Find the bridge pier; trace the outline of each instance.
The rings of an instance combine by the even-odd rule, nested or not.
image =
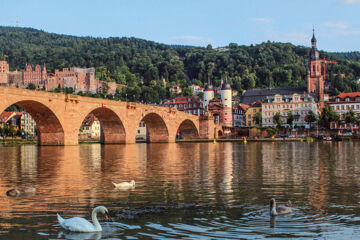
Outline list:
[[[65,144],[64,139],[64,133],[60,132],[61,133],[53,133],[49,132],[51,133],[39,133],[38,136],[38,145],[63,145]]]
[[[201,139],[214,139],[215,133],[214,129],[215,129],[214,117],[209,114],[204,113],[206,114],[205,115],[200,117],[199,124],[199,134]]]

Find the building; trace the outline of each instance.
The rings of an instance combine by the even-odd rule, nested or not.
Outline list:
[[[335,112],[339,114],[342,118],[343,119],[345,114],[351,109],[357,116],[360,116],[360,92],[354,92],[350,93],[342,93],[335,97],[333,101],[328,102],[328,103],[335,111]]]
[[[233,106],[233,110],[232,114],[233,118],[233,126],[236,127],[245,127],[246,125],[246,118],[245,120],[246,115],[245,114],[247,110],[250,106],[246,104],[240,104],[236,106]]]
[[[204,111],[203,104],[198,96],[190,96],[186,97],[177,97],[168,101],[167,101],[162,105],[164,106],[172,108],[176,108],[177,110],[182,111],[196,115],[200,116],[204,114]]]
[[[21,121],[20,125],[21,129],[23,129],[26,135],[31,136],[36,136],[36,123],[34,119],[32,118],[30,114],[25,111],[23,111],[21,117]]]
[[[210,100],[214,99],[215,95],[215,93],[212,85],[209,78],[208,77],[208,82],[206,86],[205,84],[204,93],[204,107],[208,106],[208,105],[210,101]]]
[[[5,61],[0,61],[0,84],[7,84],[8,82],[9,66],[7,62]]]
[[[194,95],[198,95],[200,93],[204,93],[204,88],[201,88],[200,86],[192,84],[193,85],[188,86],[192,89]]]
[[[285,88],[254,89],[248,90],[244,92],[240,99],[241,103],[249,104],[250,105],[258,101],[266,102],[270,96],[271,97],[274,98],[275,95],[286,96],[291,96],[294,94],[302,95],[305,94],[310,94],[312,98],[318,104],[318,108],[321,109],[325,106],[324,102],[329,97],[324,94],[324,80],[322,75],[321,66],[322,60],[319,59],[319,53],[316,46],[317,41],[313,32],[313,36],[311,40],[311,45],[312,47],[309,55],[307,75],[307,87]]]
[[[171,86],[169,89],[169,91],[175,94],[180,94],[182,92],[182,88],[178,86]]]
[[[139,125],[137,129],[136,136],[136,140],[147,140],[148,138],[148,134],[145,122],[144,121],[140,121]]]
[[[224,114],[224,118],[222,124],[223,126],[227,127],[231,127],[233,126],[232,105],[232,89],[230,85],[226,82],[224,82],[221,87],[221,100],[223,104],[224,108],[223,107]]]
[[[84,120],[80,128],[79,135],[82,137],[80,138],[96,139],[100,139],[101,133],[101,126],[100,121],[96,118],[94,114],[89,114]]]
[[[246,127],[255,127],[256,125],[255,116],[259,111],[261,114],[262,108],[262,102],[260,100],[255,103],[249,106],[246,111],[245,113],[245,117]]]
[[[50,91],[60,86],[62,88],[72,88],[76,92],[87,92],[96,93],[100,86],[100,81],[95,78],[95,68],[83,68],[73,67],[71,68],[63,68],[62,71],[55,69],[54,73],[50,73],[47,80],[45,84],[45,88]]]
[[[323,61],[319,59],[319,53],[316,45],[317,41],[315,37],[315,34],[313,32],[313,36],[311,40],[311,49],[308,63],[307,78],[307,92],[310,93],[314,93],[317,99],[318,105],[321,110],[325,105],[324,100],[324,79],[322,73],[322,69],[321,65]]]
[[[23,73],[23,85],[26,87],[31,83],[38,87],[43,85],[44,84],[46,79],[47,79],[47,73],[46,66],[37,64],[38,65],[33,65],[27,64]]]
[[[306,127],[307,125],[305,117],[311,109],[317,116],[318,114],[317,104],[312,94],[307,93],[301,94],[295,93],[291,95],[282,95],[278,94],[273,96],[269,96],[263,101],[261,106],[262,116],[262,127],[276,127],[276,123],[274,123],[273,119],[276,113],[279,112],[282,118],[285,127],[287,124],[287,117],[291,111],[295,119],[294,120],[293,125]]]

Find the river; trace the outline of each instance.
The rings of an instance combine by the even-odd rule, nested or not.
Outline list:
[[[0,239],[260,239],[265,238],[276,239],[285,238],[355,239],[360,236],[360,142],[318,142],[310,143],[300,142],[216,143],[138,144],[116,145],[85,144],[62,147],[26,145],[18,146],[0,146]],[[78,216],[90,219],[92,208],[103,204],[109,209],[111,221],[106,221],[103,217],[99,216],[103,231],[96,234],[74,234],[63,231],[57,221],[56,214],[60,213],[63,218]],[[292,200],[293,212],[287,215],[270,218],[269,211],[269,200],[272,196],[280,201]],[[36,187],[36,193],[11,197],[5,195],[7,190],[31,185]],[[136,188],[128,190],[115,189],[111,183],[127,181],[136,180]]]

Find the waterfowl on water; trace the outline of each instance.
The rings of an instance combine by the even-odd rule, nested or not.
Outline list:
[[[16,189],[16,188],[8,190],[6,193],[7,196],[9,196],[13,197],[25,194],[34,194],[36,192],[36,188],[33,186],[27,186],[21,189]]]
[[[70,218],[68,219],[63,219],[58,213],[57,216],[60,225],[66,230],[74,232],[98,232],[102,231],[102,228],[97,218],[97,214],[100,213],[104,215],[106,219],[109,219],[108,215],[108,211],[106,207],[102,206],[97,206],[92,212],[92,222],[94,223],[91,223],[87,220],[83,218],[77,217]]]
[[[135,186],[135,180],[131,180],[130,182],[126,182],[116,183],[112,182],[112,184],[113,184],[115,188],[125,189],[134,188]]]
[[[270,214],[271,216],[275,216],[285,214],[291,213],[292,211],[292,204],[290,200],[284,205],[277,205],[275,200],[276,199],[272,198],[270,200]]]

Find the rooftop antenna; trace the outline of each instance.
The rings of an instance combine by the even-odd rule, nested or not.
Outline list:
[[[16,27],[19,27],[18,15],[17,17],[16,15]]]

